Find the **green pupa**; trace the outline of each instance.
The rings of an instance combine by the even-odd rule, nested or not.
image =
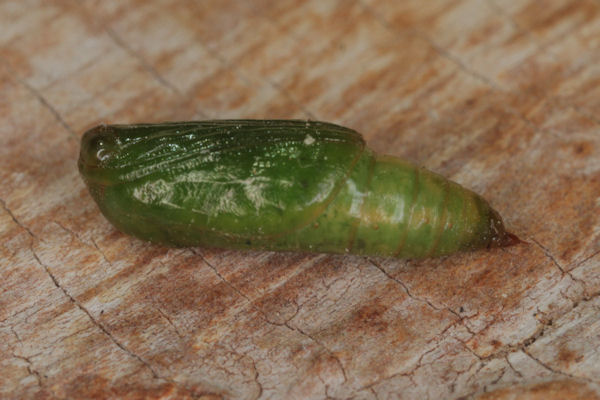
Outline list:
[[[436,257],[483,248],[508,246],[520,241],[505,230],[501,217],[482,197],[443,177],[399,158],[378,154],[368,148],[360,134],[353,130],[325,122],[294,120],[214,120],[203,121],[126,125],[101,125],[86,132],[82,137],[79,170],[101,211],[114,226],[123,232],[145,240],[171,246],[199,246],[238,249],[340,253],[406,258]]]

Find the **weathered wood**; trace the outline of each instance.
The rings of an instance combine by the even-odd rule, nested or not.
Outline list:
[[[600,2],[594,0],[436,1],[201,1],[30,1],[0,2],[0,264],[3,277],[0,293],[0,398],[326,398],[562,398],[600,398],[600,40]],[[483,194],[527,245],[418,262],[334,256],[160,248],[120,234],[101,216],[75,169],[80,134],[97,123],[244,117],[263,118],[313,118],[338,123],[361,131],[375,150],[409,158]]]

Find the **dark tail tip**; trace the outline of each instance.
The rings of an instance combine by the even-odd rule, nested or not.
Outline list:
[[[499,244],[499,247],[506,247],[513,246],[521,244],[525,244],[528,243],[524,241],[519,238],[515,235],[507,231]]]
[[[513,246],[521,244],[527,244],[527,242],[523,241],[515,235],[509,232],[502,232],[494,236],[488,244],[488,248],[500,248]]]

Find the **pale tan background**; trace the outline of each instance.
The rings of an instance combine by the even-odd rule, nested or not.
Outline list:
[[[494,398],[600,398],[600,1],[488,0],[386,0],[35,1],[0,1],[0,398],[52,398],[294,398],[419,399]],[[420,262],[312,255],[160,248],[120,234],[102,217],[75,170],[80,135],[94,124],[239,117],[322,119],[363,131],[371,148],[413,160],[483,194],[528,245]]]

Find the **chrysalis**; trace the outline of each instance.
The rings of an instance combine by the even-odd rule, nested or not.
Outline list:
[[[106,218],[121,231],[145,240],[172,246],[204,246],[225,248],[342,253],[408,258],[435,257],[478,248],[507,246],[519,242],[515,236],[506,232],[499,214],[480,196],[441,176],[395,157],[380,155],[367,148],[361,135],[350,129],[324,122],[292,120],[215,120],[207,121],[128,125],[101,125],[86,132],[82,138],[79,169],[93,197]]]

